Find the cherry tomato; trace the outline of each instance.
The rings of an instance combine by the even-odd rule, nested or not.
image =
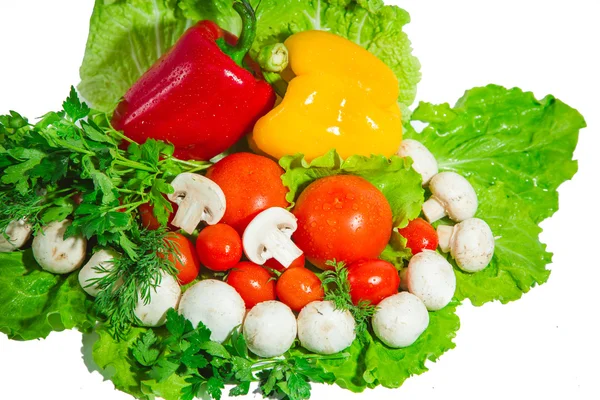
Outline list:
[[[376,305],[385,298],[397,293],[399,288],[400,280],[399,275],[396,269],[392,264],[382,260],[375,259],[373,260],[363,260],[352,263],[348,267],[348,281],[350,285],[350,293],[354,304],[358,304],[359,300],[365,300],[370,302],[371,304]]]
[[[225,214],[221,221],[234,227],[241,236],[246,227],[257,214],[271,207],[286,207],[290,205],[285,198],[288,191],[281,181],[281,176],[285,171],[275,162],[268,158],[250,153],[234,153],[222,159],[209,169],[206,176],[218,184],[224,192],[227,202]]]
[[[147,203],[138,207],[138,211],[140,215],[142,226],[150,230],[157,230],[160,226],[158,220],[154,214],[154,207]],[[174,231],[179,229],[171,225],[174,215],[177,210],[177,204],[172,203],[173,208],[173,212],[169,214],[168,221],[168,228]]]
[[[398,233],[402,236],[407,239],[407,247],[411,249],[413,255],[417,254],[424,250],[433,250],[435,251],[438,246],[438,237],[436,231],[433,226],[421,218],[417,218],[409,222],[409,224],[404,228],[398,230]]]
[[[214,271],[226,271],[238,264],[242,256],[242,241],[237,231],[230,226],[225,224],[217,224],[212,226],[208,226],[201,230],[197,238],[196,245],[197,253],[201,264]]]
[[[271,300],[275,300],[275,282],[272,276],[266,269],[259,265],[249,262],[240,262],[231,270],[225,281],[234,288],[240,295],[244,301],[247,309],[251,308],[258,303]]]
[[[180,271],[177,277],[181,285],[185,285],[193,281],[198,276],[200,269],[200,263],[193,245],[191,241],[186,237],[178,233],[171,233],[166,240],[173,242],[179,252],[178,259],[171,255],[169,259],[175,262],[175,266]]]
[[[333,269],[325,264],[328,260],[344,261],[348,264],[361,259],[377,258],[386,246],[392,233],[392,212],[389,203],[380,191],[365,179],[350,174],[323,178],[312,183],[301,193],[293,212],[298,220],[298,228],[292,238],[310,262],[322,269]]]
[[[321,280],[311,270],[304,268],[292,268],[284,272],[279,278],[276,285],[277,296],[280,301],[287,305],[293,310],[298,312],[310,302],[315,301],[322,300],[324,296],[324,292],[322,287]]]
[[[286,271],[285,267],[275,259],[271,258],[272,259],[267,260],[264,265],[265,267],[273,269],[277,271],[282,272]],[[287,269],[296,268],[303,268],[305,265],[305,257],[303,253],[301,256],[294,260],[290,266]]]

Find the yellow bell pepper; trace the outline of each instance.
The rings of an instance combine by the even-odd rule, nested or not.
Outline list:
[[[249,142],[259,151],[276,158],[302,152],[309,161],[335,148],[343,158],[356,154],[368,156],[375,154],[389,157],[396,153],[402,140],[402,129],[400,109],[397,103],[398,91],[398,81],[393,71],[374,55],[351,41],[336,35],[321,31],[305,31],[291,36],[284,42],[289,52],[290,63],[287,70],[280,75],[289,82],[286,94],[280,104],[257,122]]]

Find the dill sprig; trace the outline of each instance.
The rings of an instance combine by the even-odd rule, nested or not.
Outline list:
[[[347,310],[352,314],[356,322],[355,332],[359,338],[363,339],[368,327],[368,319],[373,316],[376,310],[376,306],[372,305],[369,301],[361,300],[358,304],[354,304],[351,297],[350,292],[351,287],[348,278],[348,271],[344,262],[336,262],[336,260],[327,261],[326,265],[333,267],[335,269],[325,271],[321,274],[321,278],[325,293],[325,300],[333,302],[335,309],[344,311]]]
[[[169,239],[174,234],[166,231],[166,227],[155,230],[148,230],[144,229],[137,231],[132,241],[135,243],[139,256],[136,260],[126,256],[116,258],[110,266],[104,267],[97,267],[97,271],[106,275],[99,278],[92,280],[92,284],[97,284],[100,291],[95,301],[95,309],[98,314],[105,317],[110,329],[111,335],[118,339],[123,338],[129,330],[132,324],[141,325],[140,321],[134,313],[139,299],[147,305],[151,299],[151,293],[161,282],[163,272],[174,276],[178,273],[175,263],[179,256],[179,249],[175,241]]]

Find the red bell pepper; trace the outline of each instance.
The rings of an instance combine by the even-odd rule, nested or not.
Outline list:
[[[116,109],[111,122],[114,128],[121,131],[134,141],[142,142],[150,138],[167,141],[175,145],[175,156],[182,159],[207,160],[226,150],[252,129],[256,121],[273,108],[276,96],[270,85],[242,66],[245,58],[255,38],[256,22],[254,11],[247,0],[237,1],[233,6],[242,18],[243,28],[239,39],[210,21],[201,21],[186,31],[173,47],[146,72],[128,91]]]

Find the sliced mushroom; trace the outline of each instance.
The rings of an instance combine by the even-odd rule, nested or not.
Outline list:
[[[403,140],[399,150],[396,154],[401,157],[410,157],[413,161],[412,168],[422,176],[423,184],[425,186],[429,182],[432,177],[438,173],[438,165],[436,159],[426,147],[418,141],[410,139]]]
[[[476,272],[485,268],[490,262],[494,254],[495,240],[492,232],[488,224],[483,220],[476,218],[470,218],[454,226],[447,226],[441,225],[437,228],[440,248],[444,252],[449,252],[461,269],[467,272]]]
[[[297,230],[297,219],[293,214],[283,208],[277,207],[272,207],[257,215],[249,224],[243,234],[243,244],[244,252],[249,260],[257,264],[262,265],[268,260],[273,258],[286,268],[287,268],[304,253],[295,245],[291,239],[292,234]]]
[[[460,222],[474,216],[478,207],[478,203],[477,196],[471,184],[465,178],[458,174],[453,172],[443,172],[434,176],[431,180],[429,185],[432,195],[423,205],[423,212],[428,221],[432,223],[442,218],[447,214],[452,221]]]
[[[174,193],[168,195],[170,201],[178,204],[178,209],[172,223],[173,225],[182,229],[189,234],[193,233],[202,220],[209,225],[213,225],[218,223],[224,215],[226,207],[226,201],[225,196],[221,188],[213,181],[201,175],[192,173],[181,173],[171,183],[174,189]]]
[[[15,220],[10,222],[3,233],[0,231],[0,252],[12,252],[22,247],[30,238],[32,231],[31,225],[27,223],[25,219]]]

